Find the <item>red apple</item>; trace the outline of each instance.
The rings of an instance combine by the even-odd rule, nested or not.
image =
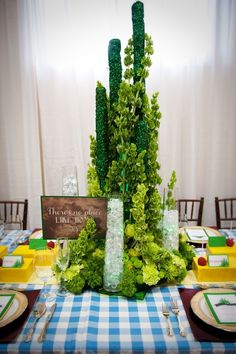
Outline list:
[[[231,238],[227,238],[226,243],[228,247],[229,245],[231,248],[234,244],[234,240]]]
[[[203,257],[199,257],[198,260],[198,265],[203,266],[204,266],[208,263],[207,262],[206,258]]]
[[[47,243],[47,247],[53,249],[55,247],[55,243],[52,241],[48,241]]]

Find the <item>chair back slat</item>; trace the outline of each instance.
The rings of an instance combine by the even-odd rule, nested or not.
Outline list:
[[[236,228],[236,198],[223,198],[215,197],[215,211],[217,228],[219,229],[224,228],[228,229],[231,228]]]
[[[177,200],[177,206],[179,214],[179,221],[180,223],[187,222],[191,222],[191,224],[196,224],[194,225],[201,226],[202,224],[202,218],[204,202],[204,198],[202,197],[199,199],[181,199]],[[183,215],[182,210],[184,210],[184,214]]]
[[[28,205],[28,200],[26,199],[23,201],[11,201],[3,200],[5,201],[0,201],[0,213],[1,217],[6,225],[6,229],[7,227],[14,228],[19,228],[19,227],[24,230],[28,229],[27,228]]]

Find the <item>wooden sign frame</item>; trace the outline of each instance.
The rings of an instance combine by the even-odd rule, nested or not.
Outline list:
[[[77,238],[82,228],[85,226],[87,218],[90,216],[95,220],[97,227],[97,235],[102,237],[106,235],[107,223],[107,198],[82,197],[72,196],[41,196],[41,207],[42,221],[43,239],[55,239],[63,237],[71,239]]]

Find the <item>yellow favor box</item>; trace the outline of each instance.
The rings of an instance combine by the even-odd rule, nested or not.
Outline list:
[[[35,254],[35,250],[33,249],[29,249],[29,246],[27,245],[21,245],[17,247],[12,253],[12,255],[16,256],[20,255],[24,257],[25,258],[33,258]]]
[[[10,283],[13,282],[27,282],[31,276],[33,272],[33,259],[31,258],[24,258],[24,261],[22,267],[18,268],[6,268],[0,267],[0,282]]]
[[[7,254],[8,252],[8,248],[6,246],[2,246],[1,244],[0,249],[0,256],[1,258]]]
[[[206,249],[209,254],[226,254],[230,256],[236,256],[236,244],[232,245],[234,246],[228,247],[230,246],[216,247],[210,247],[207,245]]]
[[[25,258],[34,258],[36,252],[39,254],[46,255],[46,261],[45,265],[51,266],[55,260],[56,252],[56,245],[54,249],[38,250],[37,252],[35,249],[31,249],[30,250],[29,245],[19,245],[12,253],[12,255],[21,255]]]
[[[194,257],[193,260],[193,271],[196,277],[199,282],[213,282],[232,281],[236,281],[236,257],[232,256],[229,256],[229,266],[227,267],[214,267],[210,266],[210,268],[208,265],[202,266],[198,265],[198,258],[200,257]]]

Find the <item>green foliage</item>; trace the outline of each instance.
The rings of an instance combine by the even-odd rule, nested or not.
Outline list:
[[[181,233],[179,236],[179,255],[184,259],[186,264],[186,268],[187,270],[191,270],[192,268],[192,262],[193,258],[195,255],[195,253],[192,245],[191,245],[184,240],[182,238]]]
[[[97,174],[96,168],[93,166],[89,165],[88,168],[87,174],[88,190],[88,195],[90,195],[92,197],[99,197],[103,195],[102,191],[101,190],[99,180]]]
[[[79,237],[75,240],[71,240],[69,244],[70,250],[70,258],[69,265],[64,274],[65,286],[68,290],[76,294],[81,293],[85,288],[98,289],[102,287],[103,283],[103,272],[105,253],[105,244],[104,239],[99,239],[96,235],[97,230],[96,228],[96,224],[93,218],[89,217],[86,222],[85,227],[81,231]],[[54,270],[58,280],[61,276],[61,271],[56,265]]]
[[[177,180],[176,173],[177,172],[173,171],[169,182],[168,185],[167,197],[166,201],[166,205],[168,210],[175,209],[176,209],[176,203],[173,194],[173,190]]]
[[[136,1],[132,7],[133,36],[129,39],[124,52],[124,68],[123,79],[120,58],[120,42],[117,38],[110,41],[108,50],[109,70],[109,96],[104,87],[99,83],[96,90],[96,139],[90,138],[90,147],[91,165],[88,170],[88,195],[109,197],[114,194],[119,194],[124,204],[124,267],[121,281],[119,287],[123,295],[131,297],[137,292],[162,282],[179,282],[186,276],[186,269],[190,269],[194,253],[191,247],[181,239],[179,251],[171,252],[162,247],[163,232],[160,227],[163,216],[163,210],[175,208],[175,202],[173,192],[176,181],[176,174],[173,170],[169,183],[166,198],[163,203],[158,189],[162,182],[159,172],[160,168],[158,151],[159,147],[158,142],[161,117],[158,101],[158,93],[154,93],[150,100],[146,92],[145,82],[149,75],[149,71],[152,64],[151,57],[154,51],[152,38],[144,31],[144,11],[142,2]],[[73,276],[69,272],[67,284],[78,292],[84,287],[99,289],[102,287],[104,255],[104,243],[100,241],[85,227],[77,241],[73,241],[70,266],[79,265],[79,270],[71,269]],[[79,284],[77,289],[75,283],[76,278]]]

